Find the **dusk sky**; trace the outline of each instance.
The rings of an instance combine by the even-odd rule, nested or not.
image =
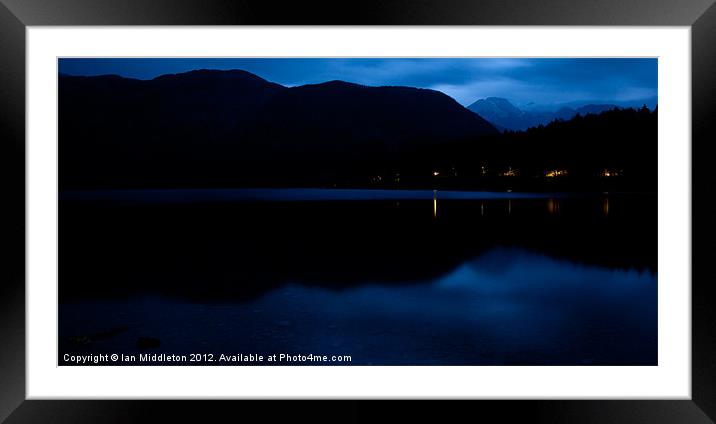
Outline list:
[[[317,83],[333,80],[340,80],[372,86],[401,85],[435,89],[444,92],[466,106],[481,98],[492,97],[505,97],[519,107],[554,108],[564,104],[613,103],[622,106],[639,106],[644,103],[651,107],[655,106],[657,97],[657,58],[624,59],[620,58],[577,59],[529,58],[282,58],[218,59],[196,58],[185,59],[103,58],[94,59],[73,58],[59,60],[59,72],[72,75],[91,75],[114,74],[141,79],[150,79],[163,74],[184,72],[197,69],[240,69],[248,71],[270,81],[289,86]]]

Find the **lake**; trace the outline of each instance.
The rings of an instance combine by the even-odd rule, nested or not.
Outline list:
[[[63,354],[119,353],[130,355],[162,353],[181,355],[260,354],[350,356],[350,362],[329,362],[322,365],[612,365],[657,365],[657,197],[649,194],[496,193],[407,190],[247,189],[243,190],[135,190],[62,192],[59,201],[59,364],[66,365]],[[305,365],[288,361],[278,365]],[[195,365],[225,365],[203,362]]]

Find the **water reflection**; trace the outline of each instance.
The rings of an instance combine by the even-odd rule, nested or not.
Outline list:
[[[127,350],[126,342],[138,334],[151,334],[161,339],[163,350],[175,352],[191,352],[207,344],[218,351],[284,352],[352,355],[354,364],[556,364],[564,365],[605,364],[656,364],[656,275],[649,272],[621,271],[569,263],[519,249],[496,249],[465,262],[449,273],[436,279],[406,286],[367,281],[354,288],[340,291],[290,284],[249,302],[203,305],[160,298],[143,298],[139,300],[92,302],[62,309],[62,337],[69,337],[118,326],[128,326],[130,330],[103,344],[83,347]],[[96,316],[98,320],[86,321],[85,316]]]
[[[593,197],[537,196],[441,192],[438,220],[438,191],[379,193],[377,199],[365,200],[372,193],[350,191],[343,194],[310,191],[307,198],[291,190],[283,201],[277,189],[266,193],[254,191],[237,200],[235,192],[226,200],[166,202],[103,198],[96,201],[81,199],[60,202],[60,231],[60,241],[60,348],[74,352],[97,351],[135,352],[137,336],[161,339],[161,349],[178,353],[198,348],[210,351],[279,351],[353,355],[357,364],[653,364],[656,360],[657,231],[656,198],[614,195]],[[80,345],[71,340],[85,340],[87,334],[110,334],[114,328],[128,329],[108,339]],[[429,200],[434,204],[432,216],[425,211]],[[165,198],[180,199],[176,192]]]
[[[560,203],[558,199],[554,198],[551,198],[547,200],[547,209],[549,214],[552,215],[559,215],[560,213]]]
[[[434,190],[433,193],[433,217],[436,218],[437,218],[437,190]]]

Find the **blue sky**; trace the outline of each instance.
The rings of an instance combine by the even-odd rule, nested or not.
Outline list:
[[[340,80],[373,86],[390,85],[403,85],[441,90],[466,106],[479,99],[487,97],[503,97],[524,108],[555,108],[561,105],[609,102],[626,106],[647,104],[651,107],[655,106],[657,95],[657,58],[580,58],[576,59],[548,58],[230,58],[209,59],[205,58],[91,58],[65,58],[59,60],[59,72],[73,75],[91,75],[114,74],[141,79],[150,79],[162,74],[183,72],[196,69],[242,69],[256,74],[270,81],[289,86]]]

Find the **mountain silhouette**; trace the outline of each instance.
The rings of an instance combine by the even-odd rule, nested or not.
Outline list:
[[[365,148],[390,152],[410,151],[421,144],[429,145],[446,141],[471,138],[496,132],[494,127],[482,118],[467,110],[453,99],[439,91],[409,87],[371,87],[339,81],[332,81],[320,84],[300,86],[283,91],[272,99],[262,111],[263,115],[259,123],[262,139],[283,141],[289,144],[280,146],[283,150],[293,148],[300,150],[318,148],[322,151],[330,150],[343,151],[349,147],[353,153]],[[292,140],[298,134],[311,138],[311,143],[296,145]]]
[[[142,80],[110,75],[87,77],[59,75],[59,189],[128,188],[285,187],[451,188],[493,190],[654,190],[658,110],[622,108],[607,104],[566,107],[540,118],[549,123],[534,125],[538,112],[521,110],[503,98],[489,98],[476,102],[501,130],[440,91],[408,87],[371,87],[337,80],[289,88],[244,71],[199,70]],[[504,123],[515,117],[530,127],[523,131],[510,130]],[[558,178],[546,178],[548,171],[561,170]]]
[[[528,128],[546,124],[556,119],[567,120],[571,119],[578,114],[584,115],[589,113],[596,114],[619,107],[617,105],[611,104],[590,104],[581,106],[577,108],[567,107],[563,107],[555,111],[522,110],[515,106],[505,98],[495,97],[490,97],[478,100],[467,107],[470,110],[476,113],[500,129],[517,130],[524,130]]]
[[[495,127],[439,91],[407,87],[370,87],[339,81],[288,88],[265,80],[246,71],[195,70],[190,72],[160,76],[151,80],[139,80],[112,75],[85,77],[59,75],[60,184],[65,187],[155,185],[199,185],[217,181],[266,179],[267,174],[281,179],[299,171],[306,179],[313,169],[317,178],[347,169],[376,167],[389,156],[407,157],[435,146],[497,133]]]

